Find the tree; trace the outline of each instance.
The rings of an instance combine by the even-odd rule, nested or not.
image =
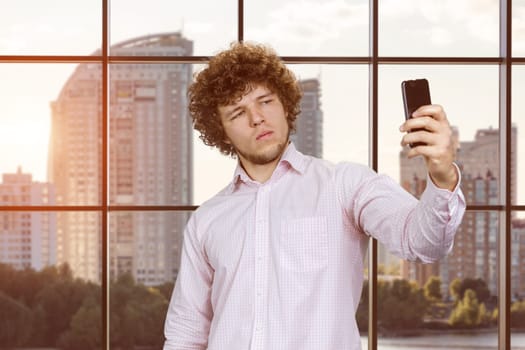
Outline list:
[[[441,287],[441,280],[439,277],[435,276],[431,276],[424,286],[424,294],[428,301],[436,302],[442,300]]]
[[[525,301],[517,301],[512,304],[511,309],[511,325],[512,327],[521,328],[525,328]]]
[[[457,302],[463,299],[466,291],[469,289],[475,292],[478,301],[483,303],[488,301],[491,295],[487,285],[485,281],[480,278],[475,279],[471,278],[467,278],[460,280],[456,278],[451,282],[449,290],[451,294]]]
[[[70,328],[61,334],[57,343],[60,349],[67,350],[93,350],[100,349],[102,344],[101,307],[96,298],[88,297],[84,300],[83,304],[71,319]]]
[[[463,297],[461,294],[461,287],[462,281],[458,278],[454,278],[456,279],[452,280],[449,286],[449,291],[450,295],[455,299],[453,300],[459,301]]]
[[[486,309],[485,305],[479,302],[474,291],[470,289],[467,289],[464,294],[464,298],[459,301],[449,317],[449,323],[451,326],[463,328],[471,328],[490,323],[491,315]]]
[[[141,284],[136,284],[131,275],[121,275],[116,281],[112,283],[110,291],[111,310],[110,319],[111,328],[110,333],[110,337],[111,346],[115,348],[130,349],[137,345],[142,346],[152,346],[156,348],[161,348],[164,340],[163,331],[163,326],[168,305],[168,301],[164,295],[155,288],[149,288]]]
[[[31,310],[21,303],[8,296],[4,293],[0,292],[0,319],[0,347],[3,347],[7,348],[24,345],[28,340],[31,334],[32,328],[32,317]]]
[[[41,309],[40,316],[44,318],[39,320],[46,328],[40,332],[44,334],[44,338],[38,341],[47,346],[53,346],[61,334],[69,328],[73,317],[82,305],[85,299],[91,296],[100,299],[100,287],[94,284],[68,278],[62,278],[46,286],[37,294],[36,301],[36,308]]]
[[[418,328],[422,325],[424,316],[428,305],[423,293],[422,289],[417,286],[416,283],[401,279],[390,282],[386,282],[378,283],[378,308],[379,318],[378,322],[379,326],[389,330],[414,329]]]
[[[155,287],[154,288],[158,290],[162,294],[165,299],[169,301],[171,299],[171,295],[173,291],[174,285],[174,283],[172,282],[166,282],[162,284]]]

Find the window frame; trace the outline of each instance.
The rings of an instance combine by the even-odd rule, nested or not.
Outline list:
[[[281,56],[285,63],[320,64],[348,64],[369,65],[369,167],[378,171],[378,69],[381,64],[436,64],[440,65],[457,64],[473,65],[480,64],[497,65],[499,69],[499,125],[500,141],[499,178],[505,180],[500,182],[500,205],[467,205],[467,211],[491,210],[499,212],[500,232],[499,258],[499,289],[498,350],[511,350],[510,312],[511,294],[511,215],[513,211],[525,211],[525,205],[516,205],[511,202],[511,150],[512,100],[512,66],[517,65],[525,65],[525,57],[512,57],[512,0],[499,0],[500,22],[499,32],[500,44],[499,57],[386,57],[378,55],[378,12],[379,0],[369,0],[369,55],[365,57],[346,56],[342,57],[306,56]],[[100,56],[24,55],[0,55],[0,63],[97,63],[102,65],[102,161],[101,168],[103,180],[101,189],[102,199],[99,205],[76,206],[70,205],[59,206],[53,205],[29,206],[0,206],[0,211],[9,212],[17,211],[26,212],[40,211],[69,212],[92,211],[100,214],[101,219],[102,249],[101,303],[102,309],[102,343],[104,349],[109,349],[109,277],[109,235],[108,216],[112,212],[179,211],[195,210],[198,206],[190,205],[176,205],[172,206],[142,205],[121,206],[109,204],[108,184],[109,156],[108,148],[109,132],[109,65],[116,63],[163,63],[203,64],[210,59],[205,56],[146,56],[110,56],[109,27],[110,19],[109,14],[110,0],[101,0],[102,32]],[[369,317],[368,350],[377,350],[377,302],[378,248],[377,241],[371,237],[369,244]],[[244,38],[244,0],[238,0],[237,27],[237,40],[241,42]]]

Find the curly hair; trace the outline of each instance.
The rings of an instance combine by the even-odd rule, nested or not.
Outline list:
[[[300,101],[302,94],[296,77],[285,65],[272,48],[262,45],[243,42],[236,42],[231,44],[229,49],[221,52],[210,59],[208,67],[195,75],[195,80],[188,90],[189,102],[189,111],[193,120],[194,128],[200,132],[200,138],[206,145],[218,148],[221,153],[232,156],[236,154],[233,146],[225,142],[226,137],[217,107],[229,105],[238,101],[256,85],[264,86],[277,95],[284,108],[290,132],[295,131],[295,121],[300,111]]]

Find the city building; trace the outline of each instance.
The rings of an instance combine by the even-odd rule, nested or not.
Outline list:
[[[110,206],[159,205],[192,205],[192,198],[192,123],[188,115],[186,91],[192,75],[192,66],[188,64],[156,63],[111,64],[109,74],[108,197]],[[52,133],[50,146],[48,171],[49,180],[56,185],[57,203],[63,205],[100,205],[103,180],[101,66],[97,64],[84,63],[79,65],[62,89],[58,98],[52,104]],[[109,217],[109,247],[110,273],[112,277],[131,272],[137,282],[152,285],[174,280],[178,270],[183,229],[189,214],[181,212],[159,211],[125,211],[113,210]],[[57,254],[59,262],[68,262],[76,276],[97,282],[101,279],[101,217],[94,211],[60,213],[58,220],[58,243]],[[193,43],[178,33],[166,33],[135,38],[112,46],[110,50],[113,56],[190,56],[193,51]]]
[[[43,267],[55,265],[57,261],[56,250],[56,213],[40,211],[2,211],[0,215],[0,262],[10,265],[18,269],[31,268],[40,271]],[[55,205],[54,187],[50,183],[33,182],[31,174],[22,172],[20,166],[16,173],[2,174],[2,183],[0,183],[0,206]]]
[[[305,154],[321,158],[323,153],[323,114],[321,109],[320,96],[320,83],[318,79],[307,79],[300,81],[300,85],[303,92],[303,96],[300,104],[301,112],[297,119],[296,126],[296,132],[290,137],[298,150]]]
[[[511,260],[511,293],[513,300],[525,300],[525,218],[514,218],[512,222],[511,251],[512,251]]]

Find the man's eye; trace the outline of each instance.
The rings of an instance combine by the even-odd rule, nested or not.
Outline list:
[[[233,120],[241,116],[244,112],[245,111],[241,111],[237,112],[230,117],[230,120]]]
[[[263,99],[262,104],[267,104],[272,102],[274,100],[272,99],[267,99],[265,100],[264,101]]]

